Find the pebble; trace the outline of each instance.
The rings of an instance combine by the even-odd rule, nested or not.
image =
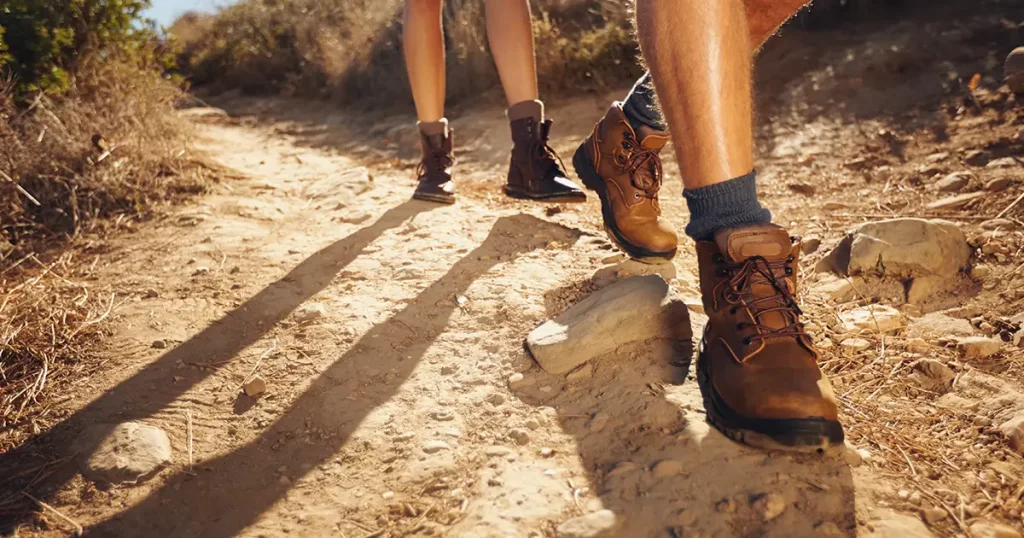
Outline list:
[[[542,457],[549,458],[553,456],[555,451],[552,448],[548,447],[542,447],[539,451],[539,453]]]
[[[849,351],[863,351],[872,347],[871,342],[865,339],[859,338],[849,338],[841,342],[840,347]]]
[[[995,178],[985,183],[984,188],[986,191],[993,192],[1000,192],[1005,190],[1015,183],[1015,181],[1012,177],[1008,177]]]
[[[929,353],[934,347],[925,340],[921,338],[911,338],[905,341],[904,345],[907,350],[913,353],[924,354]]]
[[[151,343],[152,348],[159,349],[164,349],[168,347],[168,345],[166,341],[162,340],[156,340]]]
[[[567,382],[578,382],[587,380],[591,378],[593,373],[593,365],[588,363],[574,370],[566,375]]]
[[[518,391],[532,386],[536,383],[536,379],[532,377],[527,378],[523,373],[515,373],[508,377],[509,388],[514,391]]]
[[[402,442],[410,440],[414,438],[415,434],[412,432],[404,432],[399,434],[391,439],[395,442]]]
[[[386,492],[385,492],[381,495],[384,500],[390,500],[394,498],[395,496],[394,492],[390,491]]]
[[[992,269],[991,265],[985,264],[980,264],[971,268],[969,274],[970,277],[976,280],[983,280],[992,274]]]
[[[437,410],[430,413],[430,417],[438,421],[445,422],[454,420],[455,416],[451,411],[445,410]]]
[[[439,440],[431,440],[424,443],[422,448],[423,452],[429,454],[433,454],[442,451],[446,450],[450,450],[450,446],[443,441]]]
[[[495,406],[499,406],[505,403],[506,399],[504,395],[499,393],[493,393],[486,398],[487,402]]]
[[[591,419],[588,424],[588,430],[593,433],[598,433],[604,429],[610,419],[609,415],[602,412],[597,412]]]
[[[957,348],[961,355],[966,360],[973,360],[986,358],[998,352],[1001,346],[1001,341],[986,337],[976,336],[974,337],[967,337],[959,339],[957,343]]]
[[[1002,157],[990,161],[986,164],[986,168],[1008,168],[1021,166],[1015,157]]]
[[[974,175],[968,172],[954,172],[943,177],[934,184],[934,188],[941,192],[959,192],[969,185]]]
[[[931,525],[933,525],[947,518],[948,516],[947,512],[941,508],[928,506],[922,509],[922,516],[925,522]]]
[[[873,333],[877,332],[883,334],[893,332],[903,328],[905,324],[903,315],[897,310],[891,307],[884,305],[875,304],[850,310],[839,314],[844,330],[855,333],[862,331]]]
[[[721,500],[716,503],[715,507],[716,511],[723,513],[732,513],[736,511],[736,504],[731,498],[727,498]]]
[[[514,441],[520,445],[524,445],[528,444],[530,440],[530,436],[527,430],[521,428],[517,428],[510,431],[509,435]]]
[[[780,495],[776,493],[767,493],[756,498],[752,506],[761,516],[764,521],[769,521],[781,515],[785,510],[787,506],[785,499]]]
[[[556,532],[557,538],[601,538],[611,536],[621,524],[615,513],[610,510],[601,510],[566,521],[557,527]]]
[[[670,460],[663,460],[654,465],[652,469],[652,475],[658,479],[675,476],[681,474],[684,466],[678,461],[669,459]]]
[[[261,376],[257,376],[244,384],[243,389],[246,395],[252,397],[256,397],[266,392],[267,388],[267,383]]]
[[[914,491],[908,498],[909,502],[915,505],[920,505],[922,497],[920,491]]]
[[[1012,528],[1002,524],[990,521],[980,520],[971,524],[969,528],[971,535],[975,538],[1021,538],[1021,533]]]
[[[291,484],[291,480],[286,476],[283,475],[279,477],[278,482],[283,486],[290,486]]]
[[[821,239],[817,237],[811,236],[803,239],[801,248],[804,255],[811,254],[817,251],[820,247],[822,243]]]
[[[525,427],[531,430],[538,430],[541,426],[540,422],[534,418],[530,418],[525,421],[524,424]]]
[[[319,304],[305,304],[295,311],[294,320],[300,323],[308,323],[322,318],[326,316],[326,310],[324,306]]]
[[[902,489],[898,491],[897,495],[899,499],[903,500],[907,500],[910,496],[910,491],[903,489]]]
[[[496,446],[491,446],[485,449],[484,453],[489,457],[502,457],[507,456],[513,453],[513,450],[507,447],[495,445]]]

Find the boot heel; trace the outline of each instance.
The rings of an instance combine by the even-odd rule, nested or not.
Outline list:
[[[586,152],[586,141],[578,147],[574,154],[573,159],[573,165],[576,172],[586,187],[590,190],[598,192],[602,197],[606,187],[603,179],[599,176]]]

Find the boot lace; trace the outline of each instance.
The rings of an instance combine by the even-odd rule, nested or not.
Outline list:
[[[717,276],[730,278],[719,283],[718,287],[725,286],[722,296],[726,303],[731,305],[730,314],[736,315],[741,307],[751,310],[753,323],[740,323],[737,327],[738,331],[755,327],[759,333],[746,338],[743,343],[749,345],[756,341],[776,337],[798,337],[808,335],[799,319],[803,313],[790,290],[788,282],[778,276],[780,272],[787,276],[793,274],[793,256],[776,262],[771,262],[760,256],[752,257],[741,263],[730,263],[720,254],[716,254],[714,260],[717,267]],[[761,323],[761,316],[778,311],[787,322],[783,327],[771,327]],[[755,284],[770,284],[773,293],[765,294],[752,290]]]
[[[650,199],[656,199],[662,184],[663,171],[661,161],[657,151],[643,146],[632,133],[626,132],[622,144],[622,151],[615,153],[615,160],[616,164],[626,170],[630,177],[632,185],[642,192],[641,196]]]
[[[433,177],[443,177],[445,170],[455,165],[455,158],[443,147],[441,148],[432,148],[425,153],[417,168],[417,176],[421,179],[429,175]]]

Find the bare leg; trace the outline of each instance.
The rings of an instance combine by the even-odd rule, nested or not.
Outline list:
[[[505,93],[507,101],[510,106],[521,102],[539,99],[534,44],[530,8],[527,0],[486,0],[486,16],[488,39]]]
[[[424,123],[437,121],[444,117],[445,91],[445,54],[443,37],[441,12],[442,0],[405,0],[403,35],[404,57],[419,121]]]

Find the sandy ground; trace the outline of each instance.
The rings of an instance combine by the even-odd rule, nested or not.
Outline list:
[[[687,239],[674,263],[654,267],[630,261],[616,251],[601,229],[597,198],[576,206],[542,206],[507,200],[499,193],[508,147],[507,125],[498,106],[462,112],[454,123],[461,152],[457,178],[462,199],[451,208],[410,201],[415,150],[408,117],[394,117],[360,130],[361,118],[306,103],[235,99],[216,103],[232,113],[210,108],[186,110],[199,129],[198,147],[241,176],[112,246],[98,277],[118,281],[122,296],[99,373],[80,383],[66,405],[70,419],[44,436],[49,445],[67,445],[85,425],[138,420],[161,427],[172,438],[173,466],[142,485],[103,490],[68,471],[55,474],[50,503],[97,536],[551,537],[566,520],[606,508],[617,516],[620,537],[837,536],[968,536],[968,525],[980,516],[1021,528],[1016,477],[977,481],[994,461],[1020,476],[1022,460],[999,436],[973,422],[970,408],[937,411],[936,394],[913,390],[869,359],[887,351],[880,336],[865,353],[848,357],[832,348],[835,305],[810,293],[806,302],[829,347],[825,351],[855,452],[803,457],[744,448],[709,428],[691,366],[692,346],[653,341],[626,346],[565,377],[544,374],[522,348],[528,331],[602,286],[632,274],[660,273],[680,295],[698,300],[694,253]],[[932,216],[925,205],[939,196],[913,182],[926,156],[945,151],[951,163],[976,146],[1001,157],[1021,150],[997,142],[1016,139],[1020,118],[1005,98],[975,114],[956,114],[957,92],[936,82],[935,49],[926,41],[906,52],[908,28],[930,35],[926,20],[898,28],[867,25],[834,40],[814,35],[785,39],[761,58],[758,139],[765,202],[793,232],[835,242],[850,225],[897,214]],[[614,96],[608,94],[555,103],[555,148],[567,159]],[[950,60],[950,70],[982,73],[997,47],[975,37],[998,27],[998,16],[968,24],[935,22],[974,47]],[[944,300],[1004,316],[1020,310],[1021,301],[1001,295],[1017,286],[1010,257],[1000,284]],[[944,216],[972,229],[1016,198],[1020,186]],[[686,217],[677,168],[670,164],[661,204],[681,229]],[[1021,352],[1007,348],[996,363],[976,368],[1019,388]],[[20,530],[25,535],[65,535],[69,524],[45,514]],[[241,385],[255,374],[266,380],[269,390],[257,399],[242,394]],[[981,492],[1000,503],[998,510],[964,511]],[[955,424],[968,449],[949,443],[935,424]],[[967,465],[959,457],[973,445],[983,457]],[[705,319],[695,310],[689,319],[697,336]],[[889,341],[896,363],[910,358]],[[796,194],[796,183],[813,186],[814,194]],[[948,136],[932,136],[941,123]]]

